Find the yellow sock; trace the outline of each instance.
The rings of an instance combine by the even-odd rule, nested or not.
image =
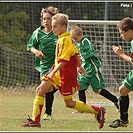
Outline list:
[[[91,106],[87,104],[83,103],[85,102],[80,101],[76,101],[76,103],[74,109],[75,109],[80,112],[82,112],[94,114],[98,114],[99,110],[99,108],[95,106]]]
[[[38,121],[39,123],[40,119],[42,110],[44,103],[44,97],[40,96],[36,96],[34,100],[33,108],[32,119],[34,121]]]

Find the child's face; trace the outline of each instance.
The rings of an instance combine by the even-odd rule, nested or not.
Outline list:
[[[52,24],[51,26],[52,20],[52,16],[48,13],[44,13],[42,22],[44,27],[47,28],[52,28]]]
[[[59,35],[65,32],[66,30],[66,25],[61,25],[59,21],[54,19],[53,21],[52,19],[52,29],[54,34],[58,36]]]
[[[129,41],[133,40],[133,31],[131,30],[126,31],[126,32],[121,29],[119,29],[120,36],[123,40],[128,41]]]
[[[82,40],[82,34],[81,34],[78,36],[73,37],[74,41],[78,43]]]

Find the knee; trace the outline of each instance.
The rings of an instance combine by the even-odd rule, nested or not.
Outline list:
[[[100,89],[94,93],[99,94],[100,94],[102,90],[103,89]]]
[[[119,89],[120,96],[126,96],[127,94],[125,88],[122,86],[120,86]]]
[[[36,94],[38,94],[39,93],[40,87],[37,87],[36,90]]]
[[[39,85],[36,89],[36,95],[43,96],[45,95],[45,92],[43,92],[41,87]]]
[[[67,108],[74,108],[75,104],[72,102],[66,102],[65,105]]]

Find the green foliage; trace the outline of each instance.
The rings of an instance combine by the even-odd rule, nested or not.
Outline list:
[[[108,20],[119,20],[126,16],[133,17],[132,8],[133,7],[128,8],[120,7],[121,3],[122,2],[108,2],[108,8],[105,7],[105,2],[51,2],[1,2],[0,5],[0,39],[2,44],[13,49],[20,51],[26,51],[26,45],[31,34],[40,24],[40,11],[42,7],[53,6],[58,7],[60,11],[69,15],[69,19],[74,20],[104,20],[105,14],[106,11],[108,18]],[[132,3],[128,1],[127,5],[128,4],[132,5]]]
[[[24,40],[28,40],[29,36],[29,35],[25,29],[25,28],[24,24],[28,21],[29,17],[29,15],[25,12],[21,11],[17,12],[18,8],[13,8],[12,11],[10,11],[12,6],[10,5],[9,5],[2,3],[2,9],[3,9],[1,13],[0,12],[0,17],[2,28],[0,29],[2,41],[2,45],[3,44],[6,46],[16,50],[26,51],[26,44],[24,44]]]

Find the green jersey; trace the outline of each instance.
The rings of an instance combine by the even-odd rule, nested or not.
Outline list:
[[[88,73],[88,77],[92,77],[97,71],[98,73],[98,68],[102,65],[102,61],[101,60],[97,55],[95,50],[90,41],[85,37],[83,37],[81,41],[78,43],[76,45],[79,50],[80,56],[81,56],[82,66],[87,72]]]
[[[133,65],[133,39],[131,42],[130,52],[131,50],[130,58],[131,56],[131,62]]]
[[[124,85],[125,86],[130,90],[133,91],[133,70],[131,70],[127,76],[122,82]],[[130,52],[131,50],[131,56],[130,54],[131,60],[132,65],[133,63],[133,39],[131,42]]]
[[[54,63],[55,55],[55,51],[57,38],[52,31],[48,33],[43,32],[42,29],[43,28],[45,28],[41,26],[35,30],[32,34],[27,45],[27,49],[28,51],[33,47],[37,49],[43,53],[45,57],[41,59],[39,58],[35,55],[35,69],[39,71],[41,73],[41,77],[42,76],[48,72]]]

